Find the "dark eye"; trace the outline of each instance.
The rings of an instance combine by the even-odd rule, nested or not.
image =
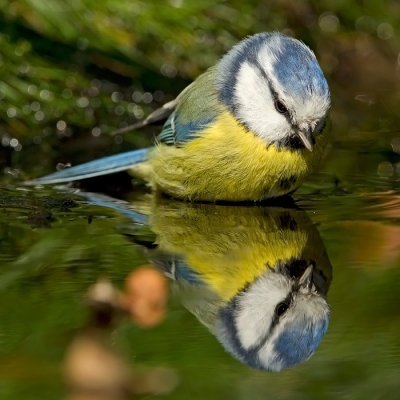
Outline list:
[[[275,312],[278,316],[282,316],[287,310],[289,307],[288,303],[282,302],[276,306]]]
[[[288,110],[284,104],[279,100],[275,100],[275,107],[278,112],[283,114],[287,112]]]

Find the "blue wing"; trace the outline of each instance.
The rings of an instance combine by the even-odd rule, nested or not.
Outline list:
[[[216,116],[215,114],[185,123],[180,122],[179,116],[179,112],[175,112],[170,115],[164,126],[162,131],[156,139],[160,142],[169,145],[173,145],[177,147],[181,147],[184,144],[194,139],[211,123],[212,123]]]

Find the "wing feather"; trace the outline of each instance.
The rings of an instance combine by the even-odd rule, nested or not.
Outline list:
[[[176,100],[176,107],[166,122],[161,133],[157,138],[158,142],[179,147],[199,136],[203,130],[213,122],[222,110],[222,104],[219,100],[218,93],[215,84],[215,68],[211,68],[201,75],[178,96]]]

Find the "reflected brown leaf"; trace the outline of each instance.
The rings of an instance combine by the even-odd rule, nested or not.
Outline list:
[[[144,265],[135,270],[126,278],[125,285],[125,292],[122,296],[121,303],[131,316],[132,320],[140,326],[147,328],[152,327],[160,323],[165,317],[168,288],[167,282],[163,274],[150,265]]]

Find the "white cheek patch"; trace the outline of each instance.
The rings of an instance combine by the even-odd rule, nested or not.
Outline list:
[[[285,299],[291,289],[290,284],[281,274],[271,272],[271,273],[261,277],[250,286],[249,289],[240,296],[238,312],[235,317],[235,323],[239,340],[243,347],[247,350],[259,344],[266,336],[270,329],[271,323],[273,319],[276,305],[281,301]]]
[[[267,144],[282,139],[289,133],[291,128],[289,123],[285,117],[277,112],[274,105],[274,99],[268,84],[257,67],[245,61],[241,66],[238,75],[234,92],[236,108],[236,117],[254,132],[258,136],[264,139]]]

